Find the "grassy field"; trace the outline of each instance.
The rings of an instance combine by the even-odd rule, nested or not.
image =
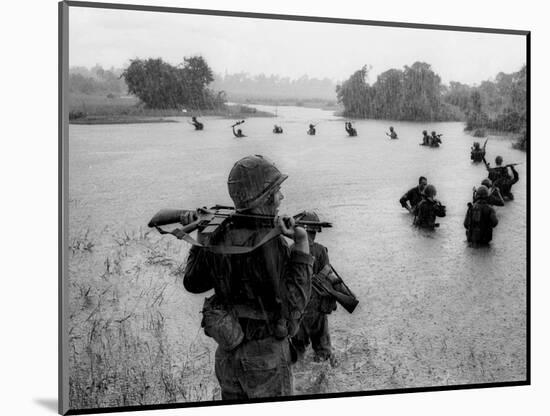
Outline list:
[[[231,118],[264,117],[273,116],[269,113],[258,111],[245,105],[238,104],[234,105],[226,105],[222,108],[213,110],[189,110],[185,113],[176,109],[147,109],[135,96],[113,96],[77,94],[68,94],[70,124],[113,124],[136,123],[169,122],[175,120],[165,118],[167,117],[216,116]]]

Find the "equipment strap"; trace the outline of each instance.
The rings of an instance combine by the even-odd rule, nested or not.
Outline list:
[[[253,251],[282,234],[281,228],[277,227],[270,230],[256,245],[248,247],[242,246],[205,245],[200,243],[187,233],[181,233],[181,229],[177,229],[172,231],[166,231],[159,228],[161,227],[156,227],[161,234],[172,234],[177,238],[185,241],[192,245],[203,248],[214,253],[223,254],[245,254]]]

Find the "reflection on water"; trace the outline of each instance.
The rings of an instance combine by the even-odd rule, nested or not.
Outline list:
[[[184,120],[180,123],[95,126],[70,125],[70,233],[89,228],[99,239],[96,253],[112,242],[100,231],[106,229],[134,230],[144,226],[159,208],[195,208],[200,206],[231,203],[226,188],[227,175],[235,161],[248,154],[261,154],[270,158],[289,176],[281,189],[285,197],[280,210],[291,215],[303,209],[314,209],[322,219],[333,222],[334,228],[318,233],[318,241],[328,247],[330,260],[361,300],[353,316],[340,309],[330,317],[334,345],[341,348],[344,339],[355,333],[367,337],[371,348],[388,351],[388,360],[394,360],[404,380],[397,386],[517,380],[525,378],[526,180],[526,164],[518,165],[520,180],[513,188],[516,200],[497,210],[499,221],[491,248],[475,250],[467,247],[462,223],[473,189],[486,175],[485,166],[472,164],[468,156],[473,138],[463,133],[463,123],[425,123],[372,121],[355,121],[358,137],[348,137],[344,129],[344,120],[327,111],[294,107],[277,107],[277,118],[250,118],[241,127],[247,138],[234,138],[231,131],[232,120],[204,116],[205,130],[196,131]],[[416,184],[421,174],[437,187],[437,196],[447,207],[447,216],[439,220],[441,228],[429,233],[413,229],[411,216],[397,202],[403,193]],[[491,136],[487,146],[487,160],[501,154],[506,162],[526,162],[525,153],[512,149],[510,140]],[[443,133],[441,147],[436,150],[419,146],[423,129]],[[391,141],[385,134],[392,124],[400,138]],[[317,136],[305,135],[309,123],[317,123]],[[354,389],[379,388],[374,379],[371,384],[355,385]],[[444,369],[436,378],[427,369],[434,365]],[[273,124],[281,124],[285,133],[276,135],[272,133]],[[182,303],[193,297],[179,288]],[[475,360],[482,362],[483,371],[476,369]],[[257,106],[275,113],[275,107]]]

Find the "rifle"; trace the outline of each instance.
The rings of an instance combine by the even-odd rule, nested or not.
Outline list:
[[[242,121],[238,121],[230,127],[232,127],[232,128],[236,126],[244,123],[246,121],[244,120],[240,120]]]
[[[334,268],[328,263],[320,272],[312,277],[312,287],[319,295],[333,297],[345,310],[351,314],[354,310],[359,302],[355,296],[343,281]]]
[[[162,234],[173,234],[177,239],[182,239],[195,245],[201,245],[187,235],[198,229],[206,246],[223,230],[233,223],[244,222],[253,223],[268,227],[274,227],[274,221],[275,217],[267,215],[249,214],[242,214],[237,212],[233,207],[220,205],[216,205],[210,208],[203,207],[195,210],[163,209],[156,213],[148,223],[148,227],[154,227]],[[300,219],[305,215],[305,211],[293,216],[297,225],[306,227],[311,226],[328,228],[332,227],[332,223],[328,222],[306,221]],[[159,227],[171,224],[181,224],[184,228],[179,228],[172,231],[167,231]],[[189,222],[189,217],[197,218],[193,221]],[[271,238],[277,236],[274,232]],[[251,250],[246,249],[243,253]]]

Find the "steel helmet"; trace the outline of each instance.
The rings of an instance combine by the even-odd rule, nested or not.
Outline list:
[[[268,159],[260,155],[251,155],[243,158],[236,162],[230,172],[228,179],[228,188],[229,194],[235,205],[237,211],[244,211],[264,204],[268,197],[277,190],[280,185],[288,176],[281,173],[274,164]]]
[[[479,198],[486,198],[489,196],[489,192],[487,187],[483,185],[482,185],[478,187],[476,191],[476,197]]]
[[[423,130],[422,134],[423,132],[423,135],[427,135],[428,134],[427,130]]]
[[[424,195],[427,197],[434,197],[436,194],[436,189],[434,185],[428,184],[424,189]]]
[[[478,142],[474,142],[473,145],[475,149],[476,147],[476,149],[480,147],[480,143]]]
[[[492,187],[492,181],[488,178],[484,179],[481,183],[481,185],[482,185],[488,188]]]
[[[304,211],[301,216],[300,214],[299,220],[308,221],[312,221],[319,222],[320,220],[318,216],[315,212],[311,211]],[[322,231],[322,227],[313,225],[307,225],[303,227],[306,231],[311,232],[320,232]]]
[[[502,164],[503,158],[501,156],[497,156],[495,159],[495,163],[498,165]]]

